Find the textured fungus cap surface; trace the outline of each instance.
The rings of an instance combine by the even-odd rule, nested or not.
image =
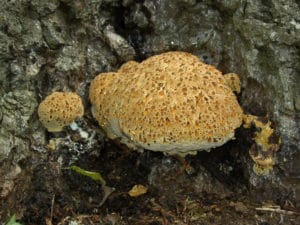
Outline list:
[[[71,124],[75,119],[81,117],[84,113],[84,108],[80,97],[76,93],[66,92],[55,92],[45,98],[39,105],[38,112],[39,118],[42,123],[47,129],[48,131],[53,132],[58,132],[62,130],[64,126]]]
[[[168,154],[193,154],[197,150],[207,150],[222,145],[234,137],[234,130],[241,125],[243,113],[235,95],[228,85],[222,73],[215,68],[200,61],[196,56],[182,52],[169,52],[153,56],[140,63],[131,61],[125,64],[115,73],[106,73],[100,74],[92,81],[90,89],[90,97],[93,107],[93,115],[108,134],[110,138],[121,138],[121,141],[132,147],[141,148],[164,152]]]

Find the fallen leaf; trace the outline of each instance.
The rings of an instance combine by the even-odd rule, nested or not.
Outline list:
[[[139,185],[134,185],[130,191],[128,192],[129,196],[133,197],[137,197],[146,193],[147,193],[148,188],[142,185],[138,184]]]

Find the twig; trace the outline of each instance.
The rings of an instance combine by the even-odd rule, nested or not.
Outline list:
[[[255,208],[256,210],[261,211],[269,212],[273,212],[285,215],[300,215],[300,213],[299,212],[289,211],[278,208],[263,207],[261,208]]]
[[[52,198],[51,205],[50,218],[51,223],[52,223],[53,215],[54,206],[55,200],[55,193]]]
[[[104,195],[102,200],[98,206],[99,207],[101,207],[105,202],[112,192],[116,190],[115,189],[105,185],[102,185],[102,188]]]

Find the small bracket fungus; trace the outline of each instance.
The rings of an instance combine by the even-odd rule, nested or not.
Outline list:
[[[244,113],[238,102],[234,92],[240,92],[240,81],[238,76],[232,73],[224,75],[214,67],[201,62],[198,57],[188,53],[175,51],[153,56],[140,63],[130,61],[122,65],[118,71],[99,74],[91,83],[89,95],[92,105],[92,112],[99,124],[106,132],[109,138],[113,139],[117,138],[130,147],[138,150],[146,149],[163,152],[167,154],[184,156],[188,154],[196,154],[197,151],[206,150],[220,146],[234,138],[235,129],[243,124]]]
[[[58,132],[62,130],[64,126],[71,124],[74,120],[84,115],[84,108],[80,97],[76,93],[66,92],[55,92],[45,98],[39,105],[38,112],[39,118],[42,124],[46,127],[49,132]]]

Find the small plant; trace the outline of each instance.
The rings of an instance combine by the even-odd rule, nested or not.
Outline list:
[[[85,170],[77,166],[74,165],[69,167],[66,169],[70,169],[78,173],[79,174],[86,176],[92,179],[97,182],[98,182],[103,186],[107,185],[106,184],[106,181],[102,178],[101,174],[97,172],[93,172]]]
[[[5,225],[22,225],[22,224],[16,221],[16,218],[15,214],[11,216],[9,220]]]
[[[97,172],[93,172],[85,170],[77,166],[74,165],[66,168],[74,171],[77,173],[90,178],[98,183],[100,183],[104,194],[102,201],[99,203],[99,207],[103,205],[106,200],[109,196],[115,189],[106,185],[106,181],[102,178],[101,174]]]

